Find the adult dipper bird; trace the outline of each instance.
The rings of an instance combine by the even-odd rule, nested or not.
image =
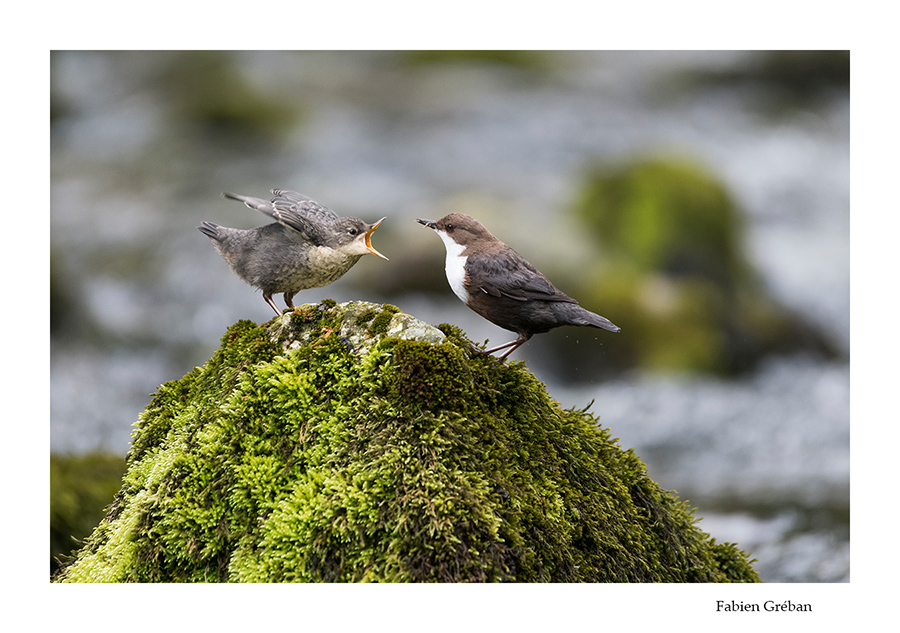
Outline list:
[[[509,348],[500,358],[501,361],[536,334],[564,325],[589,326],[617,332],[621,329],[607,319],[580,307],[577,301],[559,290],[541,273],[513,249],[495,237],[475,219],[465,214],[452,213],[437,221],[417,219],[419,223],[436,231],[446,246],[445,272],[451,289],[471,309],[494,324],[519,334],[515,340],[482,352],[486,354]]]
[[[240,201],[249,207],[274,218],[278,222],[247,230],[224,227],[204,221],[198,229],[210,238],[215,248],[238,276],[248,283],[262,290],[264,300],[280,315],[272,295],[282,292],[286,306],[293,309],[292,297],[301,290],[326,286],[341,277],[365,254],[370,253],[388,259],[371,246],[371,235],[385,218],[371,225],[356,217],[340,217],[333,211],[294,191],[273,188],[271,201],[223,192],[224,197]]]

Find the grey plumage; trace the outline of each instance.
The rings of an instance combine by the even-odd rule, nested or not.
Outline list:
[[[371,235],[384,219],[370,225],[358,218],[338,216],[335,212],[294,191],[273,188],[271,201],[243,195],[223,193],[224,197],[236,200],[275,219],[275,223],[248,230],[224,227],[205,221],[197,228],[211,240],[215,248],[238,276],[251,285],[261,289],[265,300],[280,315],[271,295],[282,293],[287,307],[293,307],[292,297],[301,290],[328,285],[342,276],[367,252],[388,259],[371,246]]]

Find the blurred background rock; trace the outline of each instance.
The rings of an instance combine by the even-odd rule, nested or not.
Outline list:
[[[476,316],[449,291],[443,271],[444,246],[413,220],[458,211],[473,215],[587,307],[623,327],[619,336],[567,327],[539,336],[516,352],[565,406],[583,407],[592,400],[603,421],[647,462],[652,477],[698,506],[703,529],[754,553],[764,581],[847,581],[849,577],[849,52],[701,52],[410,51],[406,52],[59,52],[51,55],[51,449],[61,456],[98,451],[124,456],[132,425],[159,383],[179,377],[209,357],[226,327],[241,318],[270,319],[260,295],[235,277],[195,228],[203,219],[244,229],[265,224],[265,217],[219,197],[224,190],[264,197],[271,187],[293,188],[344,214],[370,220],[388,216],[373,241],[392,261],[365,259],[335,285],[300,293],[298,302],[359,299],[391,303],[431,323],[456,322],[475,340],[506,341],[510,335]]]

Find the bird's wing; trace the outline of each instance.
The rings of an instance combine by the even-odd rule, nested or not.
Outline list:
[[[558,289],[541,273],[515,251],[508,247],[499,253],[494,253],[489,257],[470,257],[465,264],[471,276],[481,280],[479,289],[489,295],[496,297],[504,296],[519,301],[537,300],[576,303],[576,301]]]
[[[323,229],[332,226],[338,221],[339,217],[334,211],[296,192],[290,190],[272,189],[273,198],[271,202],[273,209],[271,215],[281,224],[298,231],[311,242],[317,245],[323,244],[325,240]]]

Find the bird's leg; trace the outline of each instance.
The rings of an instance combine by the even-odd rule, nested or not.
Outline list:
[[[502,363],[506,358],[508,356],[531,338],[532,334],[528,333],[521,333],[518,337],[513,343],[511,347],[501,356],[500,355],[499,359]]]
[[[293,309],[294,307],[292,300],[295,293],[290,293],[286,292],[284,293],[283,294],[283,298],[287,307]]]
[[[478,352],[486,355],[504,349],[513,345],[519,341],[517,339],[498,346],[485,350],[480,349],[473,346],[473,349]]]
[[[503,361],[506,357],[531,338],[532,334],[524,333],[520,333],[518,337],[514,340],[487,350],[477,350],[484,354],[489,354],[507,348],[511,348],[498,358]]]
[[[263,298],[273,309],[279,317],[281,315],[281,311],[277,307],[271,295],[267,293],[263,293]]]

